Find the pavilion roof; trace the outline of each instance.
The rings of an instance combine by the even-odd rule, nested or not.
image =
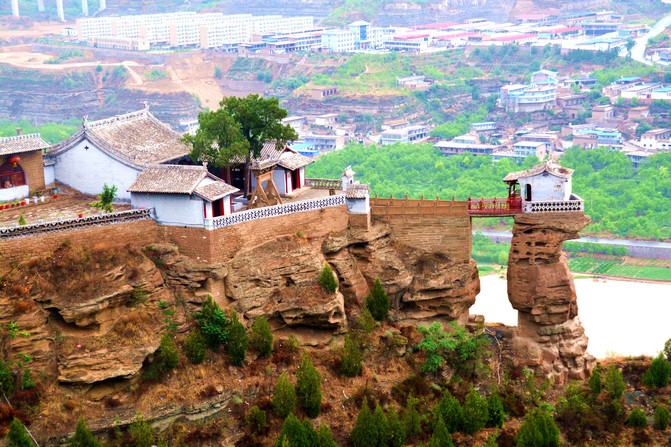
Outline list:
[[[9,155],[34,151],[39,150],[48,149],[51,145],[42,139],[39,133],[35,133],[31,134],[19,135],[8,137],[0,138],[0,155]]]
[[[526,170],[509,173],[503,180],[505,182],[513,182],[523,178],[531,177],[546,172],[557,177],[568,179],[575,172],[571,169],[564,167],[553,161],[549,160]]]

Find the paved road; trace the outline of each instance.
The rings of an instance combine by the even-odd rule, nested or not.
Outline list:
[[[636,43],[632,50],[632,59],[648,65],[653,65],[652,61],[644,59],[644,55],[648,40],[649,39],[658,35],[667,27],[671,24],[671,13],[658,21],[650,30],[650,31],[640,38],[635,39]]]
[[[587,242],[615,246],[622,246],[627,248],[632,256],[666,259],[671,259],[671,243],[655,242],[637,241],[614,239],[590,238],[579,238],[576,242]],[[497,242],[502,241],[509,242],[512,237],[512,233],[508,232],[490,231],[479,231],[491,240]],[[474,234],[480,230],[473,230]]]

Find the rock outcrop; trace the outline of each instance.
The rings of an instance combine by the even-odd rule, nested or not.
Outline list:
[[[594,366],[594,359],[586,352],[588,340],[578,317],[577,298],[575,288],[566,257],[562,252],[563,241],[580,238],[578,232],[590,223],[590,218],[582,213],[519,214],[515,217],[508,269],[508,296],[512,305],[519,313],[514,345],[516,356],[522,365],[533,369],[541,375],[556,376],[561,380],[585,378]]]

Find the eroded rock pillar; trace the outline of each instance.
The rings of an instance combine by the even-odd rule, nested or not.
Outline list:
[[[577,299],[574,282],[569,270],[567,260],[562,251],[563,241],[580,238],[578,233],[592,220],[581,212],[524,214],[515,216],[509,259],[507,288],[509,300],[518,313],[518,325],[513,343],[516,357],[521,364],[541,375],[554,376],[561,381],[586,378],[594,365],[594,358],[586,352],[588,339],[578,317]]]

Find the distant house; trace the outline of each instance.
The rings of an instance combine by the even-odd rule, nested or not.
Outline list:
[[[638,120],[649,117],[650,113],[649,112],[649,106],[639,106],[637,107],[633,107],[628,110],[627,114],[627,118],[631,120]]]
[[[425,75],[417,75],[413,74],[412,76],[402,77],[397,77],[397,85],[400,86],[406,87],[410,89],[415,89],[428,86],[431,84],[427,81]]]
[[[206,218],[225,216],[231,214],[233,210],[230,195],[239,190],[207,172],[206,166],[170,165],[158,165],[145,168],[128,188],[133,209],[142,208],[154,208],[156,222],[163,225],[202,227]]]
[[[314,100],[321,100],[328,97],[336,95],[339,93],[336,87],[330,86],[332,87],[314,87],[310,89],[311,98]]]
[[[187,161],[189,149],[180,139],[181,135],[154,117],[147,109],[92,122],[84,121],[82,128],[71,137],[54,146],[48,156],[54,163],[54,173],[56,181],[87,194],[95,195],[101,192],[104,184],[117,186],[118,199],[129,201],[131,197],[127,190],[139,174],[146,166]]]
[[[0,203],[24,198],[29,196],[32,190],[42,190],[45,186],[45,170],[43,162],[43,151],[51,146],[41,138],[39,133],[24,135],[20,134],[12,137],[0,138]]]
[[[428,137],[428,131],[426,125],[412,125],[402,128],[391,129],[387,130],[382,133],[380,143],[383,145],[387,145],[397,143],[402,143],[413,142],[424,139]]]
[[[613,118],[614,114],[614,107],[610,105],[599,105],[601,106],[596,106],[592,108],[592,118],[599,120],[609,119]]]
[[[345,136],[335,135],[313,134],[309,134],[304,137],[305,142],[313,146],[317,150],[321,152],[327,152],[342,149],[345,144]]]
[[[434,148],[440,150],[443,156],[461,155],[467,152],[476,155],[492,155],[495,151],[500,149],[500,145],[483,144],[472,142],[466,143],[453,140],[451,141],[441,141],[435,144]]]
[[[318,115],[320,116],[315,117],[315,125],[319,126],[330,127],[334,126],[337,122],[338,115],[334,113],[329,113],[331,114]]]
[[[521,141],[513,145],[513,152],[515,157],[519,160],[523,159],[530,156],[535,156],[542,160],[547,154],[547,145],[545,142],[537,141]]]

